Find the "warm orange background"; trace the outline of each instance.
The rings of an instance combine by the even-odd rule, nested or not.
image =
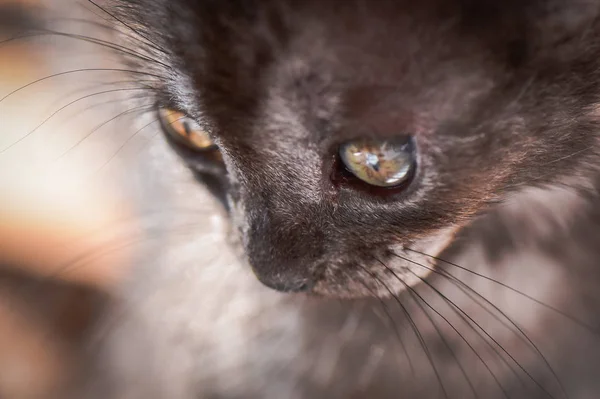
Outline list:
[[[43,120],[53,108],[51,93],[66,84],[63,79],[54,86],[48,81],[40,91],[28,90],[0,103],[0,398],[17,399],[61,397],[58,388],[77,366],[76,357],[78,334],[94,321],[90,319],[94,307],[90,303],[90,293],[79,286],[87,286],[96,291],[110,292],[112,287],[119,282],[127,268],[129,255],[126,250],[110,251],[120,231],[119,223],[131,217],[128,204],[118,197],[111,186],[83,178],[87,166],[80,158],[59,168],[46,167],[45,158],[52,159],[54,149],[53,138],[62,139],[90,126],[67,126],[59,132],[43,132],[7,150],[10,145],[31,130],[31,122]],[[17,40],[0,46],[0,98],[19,87],[54,71],[57,62],[47,48],[30,41]],[[41,16],[42,0],[18,0],[23,5],[36,7],[35,14]],[[27,283],[27,277],[16,279],[8,278],[16,271],[19,275],[39,278],[32,284]],[[0,0],[0,13],[4,6],[17,0]],[[50,287],[53,280],[59,285]],[[77,264],[76,259],[85,259]],[[58,2],[49,0],[47,4]]]

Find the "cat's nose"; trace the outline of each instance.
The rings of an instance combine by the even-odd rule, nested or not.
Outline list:
[[[319,226],[314,220],[323,221],[319,214],[311,216],[310,209],[302,213],[287,211],[281,202],[273,204],[266,201],[257,213],[253,211],[245,239],[245,247],[249,263],[257,278],[266,286],[282,292],[308,292],[313,290],[319,280],[317,267],[323,255],[325,242],[324,235]]]
[[[254,244],[250,246],[248,252],[249,262],[254,273],[258,280],[266,286],[281,292],[293,293],[310,292],[315,286],[317,282],[317,278],[314,274],[313,270],[317,259],[316,254],[311,252],[309,248],[304,248],[302,256],[291,248],[286,246],[276,245],[277,242],[268,239],[269,235],[261,235],[262,240],[251,240]],[[302,241],[306,242],[308,240],[291,240],[294,242]]]
[[[257,251],[256,248],[264,247],[266,245],[272,245],[272,241],[266,240],[261,240],[261,242],[253,246],[253,250],[249,251],[249,259],[251,267],[257,279],[266,286],[281,292],[292,293],[311,292],[316,285],[317,279],[311,271],[311,267],[314,263],[314,259],[308,254],[304,257],[292,256],[286,251],[278,252],[273,247],[271,251]]]

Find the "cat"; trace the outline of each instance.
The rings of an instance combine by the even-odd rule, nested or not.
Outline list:
[[[414,1],[170,0],[90,1],[119,32],[119,50],[129,71],[153,93],[140,101],[154,108],[167,144],[191,173],[165,153],[151,166],[174,178],[155,186],[148,182],[149,201],[161,202],[161,193],[178,189],[177,202],[227,216],[232,228],[200,213],[178,215],[198,222],[191,237],[181,240],[165,235],[160,245],[141,250],[136,274],[107,313],[81,376],[75,379],[74,398],[595,398],[599,395],[600,301],[598,168],[600,3],[586,0],[509,1],[437,0]],[[203,185],[224,207],[208,206]],[[226,242],[239,256],[224,252],[210,258]],[[165,217],[164,226],[176,225]]]
[[[158,106],[198,121],[196,129],[210,136],[223,158],[213,159],[211,151],[194,151],[171,140],[197,174],[211,176],[221,185],[250,265],[261,282],[282,291],[310,291],[325,295],[368,296],[371,289],[383,295],[386,289],[372,283],[371,272],[397,293],[405,288],[389,272],[401,273],[413,285],[425,274],[420,266],[398,257],[397,251],[422,263],[439,254],[473,217],[517,188],[550,184],[591,185],[588,174],[594,174],[595,122],[594,4],[550,2],[499,5],[489,2],[424,3],[417,6],[392,1],[374,5],[358,2],[345,5],[307,2],[299,5],[282,2],[169,3],[133,1],[126,4],[130,24],[140,25],[143,52],[149,55],[137,69],[154,72]],[[388,169],[408,164],[404,179],[391,185],[374,184],[361,175],[369,165],[350,165],[343,157],[342,145],[355,146],[345,151],[372,153],[385,150],[405,155],[407,159],[389,161]],[[357,275],[368,281],[366,288],[356,283]]]

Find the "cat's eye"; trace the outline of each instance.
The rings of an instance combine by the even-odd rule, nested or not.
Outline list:
[[[193,150],[201,151],[216,150],[216,146],[207,133],[196,121],[185,114],[181,112],[166,108],[160,108],[158,112],[161,123],[164,130],[171,138]]]
[[[369,139],[350,141],[340,146],[339,155],[346,169],[363,182],[376,187],[393,188],[406,183],[411,177],[415,163],[414,141],[409,137],[396,139],[386,140],[373,140]]]

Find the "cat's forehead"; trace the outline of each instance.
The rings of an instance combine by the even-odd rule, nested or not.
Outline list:
[[[582,31],[582,26],[592,24],[600,3],[585,1],[510,1],[506,2],[465,0],[382,1],[250,0],[191,1],[136,0],[128,3],[126,17],[140,26],[144,37],[164,49],[157,56],[169,68],[158,73],[169,78],[161,80],[162,90],[192,116],[204,118],[217,126],[220,133],[253,143],[253,134],[261,135],[260,146],[271,136],[278,143],[286,143],[286,135],[296,138],[342,127],[340,131],[351,136],[360,135],[359,128],[371,127],[383,135],[396,133],[390,127],[415,133],[439,128],[439,124],[457,118],[468,124],[471,105],[497,87],[496,96],[487,95],[490,110],[502,108],[501,104],[527,86],[531,75],[561,59],[566,48],[553,45]],[[277,131],[277,135],[262,134],[269,129]]]
[[[280,41],[292,36],[299,37],[299,33],[311,31],[313,38],[337,38],[349,47],[369,43],[369,50],[387,52],[386,48],[390,44],[408,43],[417,38],[419,43],[435,46],[428,49],[433,52],[448,51],[454,37],[460,37],[462,45],[469,45],[476,41],[492,45],[499,42],[521,38],[526,31],[530,33],[543,27],[553,27],[558,35],[562,30],[578,29],[582,21],[589,20],[596,14],[599,7],[595,2],[587,0],[535,0],[525,1],[513,0],[500,2],[493,0],[424,0],[416,2],[409,0],[382,0],[378,1],[350,0],[342,2],[334,0],[223,0],[219,1],[211,0],[111,0],[124,10],[123,14],[148,27],[146,35],[160,37],[178,37],[183,40],[180,44],[191,45],[190,39],[197,39],[201,36],[212,41],[238,39],[250,41],[261,35],[274,34]],[[413,46],[405,46],[408,53],[419,49]],[[440,34],[445,39],[440,45]],[[544,32],[549,36],[554,32]]]
[[[588,1],[481,1],[469,0],[377,1],[353,0],[341,2],[330,0],[264,0],[260,1],[246,0],[197,1],[181,0],[136,0],[123,2],[124,16],[140,26],[144,36],[165,49],[169,58],[167,63],[175,70],[189,75],[195,84],[209,84],[215,93],[226,84],[225,93],[234,88],[240,97],[260,94],[252,90],[264,72],[276,62],[285,62],[284,66],[297,66],[293,58],[302,59],[308,74],[330,75],[350,83],[403,86],[403,90],[423,91],[424,87],[433,87],[447,77],[473,76],[485,68],[487,74],[500,73],[524,61],[530,51],[568,33],[569,29],[580,30],[580,26],[597,14],[598,5]],[[290,68],[291,73],[302,73],[299,68]]]
[[[329,117],[337,112],[348,124],[359,118],[375,120],[377,114],[390,117],[378,120],[381,125],[418,125],[461,112],[457,107],[502,79],[510,63],[518,59],[522,50],[518,38],[527,36],[519,13],[509,20],[502,17],[502,7],[496,12],[478,13],[476,4],[454,1],[446,2],[431,0],[420,2],[404,1],[350,2],[320,1],[295,2],[278,0],[253,1],[188,2],[177,0],[167,4],[159,2],[140,10],[147,34],[158,41],[169,53],[168,63],[174,67],[168,74],[177,77],[169,91],[187,105],[198,109],[185,109],[193,114],[208,109],[217,114],[226,114],[227,123],[233,123],[237,114],[256,120],[255,116],[267,107],[277,108],[280,115],[289,107],[313,118],[309,123],[332,122]],[[503,40],[497,40],[494,35],[502,29],[483,29],[484,24],[504,26]],[[507,36],[516,38],[510,44]],[[236,131],[229,126],[226,132]]]

